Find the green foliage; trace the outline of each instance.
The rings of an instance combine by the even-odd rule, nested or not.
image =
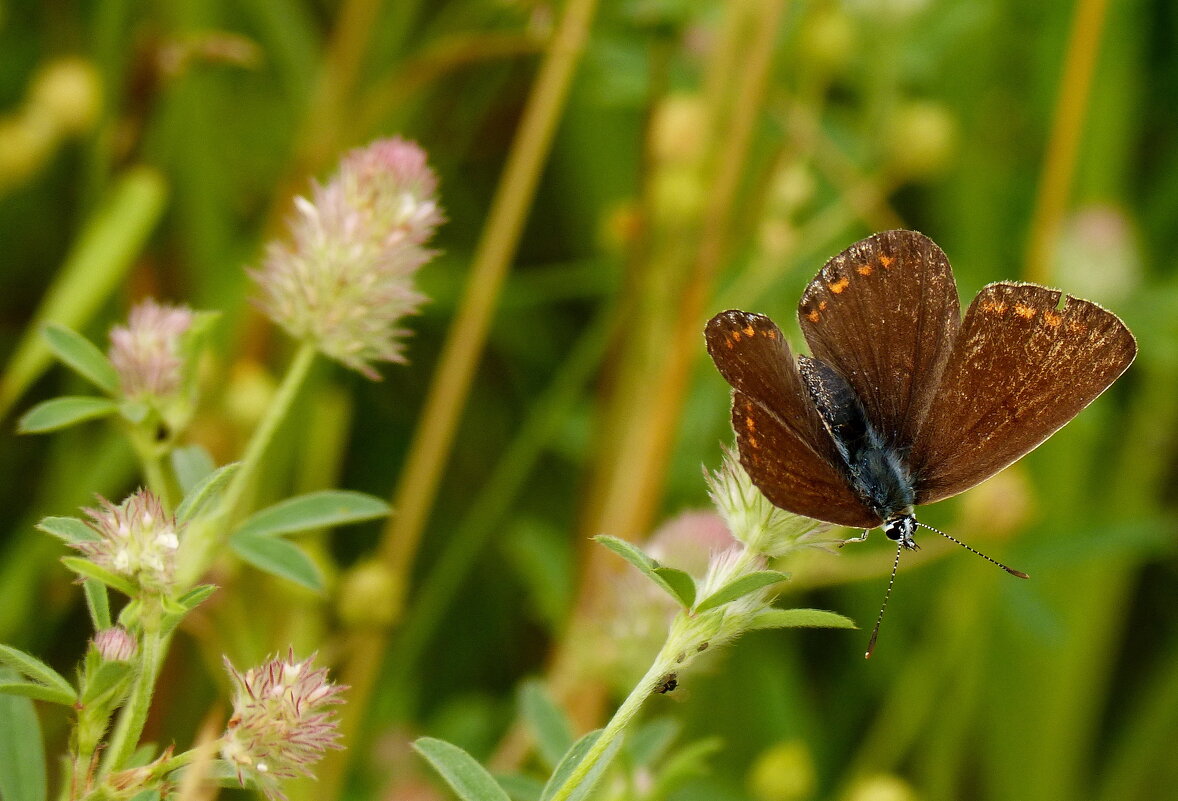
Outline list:
[[[342,491],[321,491],[288,499],[258,512],[246,520],[234,533],[234,537],[262,538],[289,535],[327,527],[357,523],[385,516],[390,512],[388,505],[379,499],[362,493]]]
[[[3,692],[46,700],[65,705],[72,705],[77,697],[76,690],[66,679],[47,665],[34,657],[15,648],[0,644],[0,664],[9,668],[33,680],[34,685],[7,683],[3,686]],[[32,695],[28,692],[20,691],[21,687],[39,687],[39,694]]]
[[[690,609],[695,599],[695,581],[686,573],[678,569],[661,567],[659,563],[633,544],[621,539],[607,535],[598,535],[595,540],[623,558],[640,571],[674,599],[685,609]]]
[[[803,627],[810,628],[836,628],[853,629],[858,628],[852,619],[839,614],[819,609],[769,609],[758,612],[748,623],[750,629],[793,628]]]
[[[425,737],[414,741],[413,746],[416,751],[423,756],[454,791],[461,801],[509,801],[509,797],[490,775],[477,761],[461,748],[441,740]]]
[[[118,574],[98,564],[79,557],[67,556],[61,560],[66,567],[85,579],[93,579],[130,597],[136,595],[136,589],[130,581]]]
[[[599,726],[656,653],[667,606],[648,599],[649,580],[686,615],[717,613],[759,589],[780,599],[743,623],[754,631],[729,647],[693,652],[675,693],[650,696],[611,769],[620,798],[746,798],[750,767],[774,742],[804,743],[817,798],[861,798],[872,778],[917,798],[1144,801],[1178,780],[1170,754],[1178,720],[1178,637],[1172,619],[1178,426],[1178,154],[1172,7],[1166,0],[1132,3],[598,2],[580,37],[554,38],[569,2],[197,3],[77,3],[40,15],[8,3],[0,31],[0,172],[0,226],[4,362],[0,398],[7,428],[52,436],[0,438],[6,528],[0,535],[0,638],[66,677],[91,630],[141,620],[133,585],[62,546],[94,537],[77,508],[150,485],[207,545],[207,558],[160,611],[173,640],[150,718],[161,743],[187,743],[224,688],[220,657],[317,650],[356,677],[354,736],[311,786],[290,788],[291,799],[397,797],[421,781],[398,738],[440,733],[440,720],[467,721],[471,753],[499,755],[496,798],[537,799],[570,734]],[[1042,447],[990,483],[924,511],[921,518],[1035,577],[1020,583],[930,534],[903,560],[876,653],[865,667],[857,621],[875,620],[892,561],[879,536],[834,554],[804,548],[704,598],[697,584],[708,549],[721,548],[715,518],[676,519],[709,505],[699,474],[731,439],[729,391],[704,354],[700,322],[725,307],[769,313],[801,347],[792,319],[800,289],[829,256],[864,235],[898,225],[925,231],[949,253],[965,300],[990,280],[1037,280],[1114,309],[1138,336],[1140,359],[1118,384]],[[422,271],[423,313],[407,319],[407,363],[385,365],[378,385],[317,361],[246,479],[238,479],[253,435],[272,407],[296,344],[256,314],[249,276],[311,179],[325,181],[346,149],[395,133],[422,142],[441,178],[441,257]],[[184,426],[161,425],[147,404],[115,404],[106,335],[145,294],[210,310],[187,345],[194,402]],[[52,766],[69,748],[63,707],[0,693],[0,796],[25,801],[65,795],[57,770],[47,775],[35,710],[42,712]],[[102,86],[93,121],[35,142],[8,139],[26,118],[46,130],[43,71],[64,53],[86,60]],[[330,530],[390,513],[379,501],[282,506],[337,486],[396,501],[391,522],[420,521],[412,536],[386,536],[384,524]],[[567,93],[534,87],[551,68],[547,48],[573,56]],[[63,702],[63,688],[22,673],[5,690]],[[411,473],[440,475],[437,495],[399,496]],[[457,422],[422,434],[421,419],[441,405]],[[528,173],[511,177],[527,144],[539,153]],[[352,592],[366,618],[346,621],[340,611]],[[552,696],[519,684],[541,670]],[[214,760],[221,782],[237,787],[233,766]],[[503,257],[501,270],[479,271],[485,251]],[[524,135],[538,117],[552,139]],[[260,581],[248,564],[287,580]],[[443,403],[437,387],[463,385]],[[424,449],[428,471],[408,468]]]
[[[82,396],[70,396],[57,398],[40,403],[20,418],[18,428],[21,433],[45,433],[58,430],[84,422],[110,416],[120,411],[120,406],[116,402],[102,398]]]
[[[587,755],[602,734],[601,729],[585,734],[573,743],[557,764],[541,796],[541,801],[551,801]],[[619,739],[615,739],[590,771],[565,799],[569,801],[580,801],[588,797],[603,774],[623,742]]]
[[[232,463],[206,473],[198,480],[187,470],[186,474],[192,482],[184,498],[176,509],[176,518],[179,523],[185,523],[195,518],[205,511],[208,504],[219,494],[234,475],[238,467],[238,463]],[[181,480],[182,486],[188,482]]]
[[[711,595],[701,601],[693,610],[697,613],[701,613],[738,599],[748,594],[788,579],[789,575],[778,571],[759,571],[748,573],[736,579],[717,590]]]
[[[46,760],[40,724],[33,703],[29,698],[0,693],[0,719],[5,722],[0,728],[0,796],[7,801],[44,801],[48,796]],[[6,672],[0,669],[0,686],[8,684]]]
[[[234,534],[229,541],[230,547],[234,553],[246,562],[263,571],[288,580],[314,591],[323,591],[323,580],[321,574],[309,557],[298,547],[280,538],[245,534]]]
[[[66,326],[50,324],[43,329],[43,337],[54,355],[61,361],[106,394],[113,396],[119,391],[119,380],[114,368],[104,354],[90,341]]]
[[[36,527],[40,530],[57,537],[68,544],[85,541],[93,541],[99,539],[99,535],[81,519],[72,517],[46,517],[39,522]]]
[[[521,717],[529,727],[534,738],[540,755],[550,769],[555,767],[561,758],[573,744],[573,738],[571,725],[567,718],[539,681],[529,680],[521,684],[519,691],[519,708]]]

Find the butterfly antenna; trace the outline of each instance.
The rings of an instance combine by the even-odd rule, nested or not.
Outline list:
[[[937,533],[954,543],[962,547],[976,555],[996,565],[1012,575],[1025,579],[1030,578],[1027,573],[1014,569],[998,561],[956,538],[940,530],[921,522],[917,522],[918,526],[928,529]]]
[[[904,549],[902,542],[897,548],[897,551],[884,599],[872,632],[869,641],[867,649],[865,653],[865,659],[870,658],[874,649],[880,628],[891,594],[897,573],[900,556]]]

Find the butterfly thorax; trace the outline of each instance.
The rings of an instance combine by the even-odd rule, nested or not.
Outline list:
[[[910,515],[915,499],[912,481],[902,462],[900,450],[886,439],[870,422],[860,400],[847,380],[827,364],[809,357],[799,357],[799,369],[822,421],[832,439],[841,462],[840,466],[854,490],[878,517],[881,524],[888,524]]]

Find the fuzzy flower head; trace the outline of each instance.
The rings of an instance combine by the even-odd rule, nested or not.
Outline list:
[[[158,303],[150,298],[131,308],[127,325],[115,327],[110,333],[111,345],[109,357],[119,377],[123,394],[130,398],[154,397],[165,398],[178,394],[183,385],[184,358],[182,352],[182,337],[192,326],[194,315],[189,308]]]
[[[123,662],[128,662],[133,659],[138,649],[136,638],[126,629],[120,626],[113,626],[97,632],[93,640],[95,648],[104,661]]]
[[[721,467],[713,473],[706,474],[710,497],[735,538],[743,543],[753,552],[772,557],[779,557],[798,546],[822,546],[838,540],[824,540],[821,535],[831,528],[829,524],[782,510],[772,504],[753,483],[734,452],[725,448]]]
[[[426,163],[426,154],[418,145],[393,137],[347,153],[336,175],[325,185],[314,184],[311,198],[295,198],[296,214],[290,223],[290,242],[272,242],[261,269],[250,273],[260,288],[259,304],[266,314],[296,338],[313,341],[321,352],[370,378],[380,379],[373,362],[404,362],[402,338],[408,332],[398,327],[401,318],[417,311],[426,298],[414,288],[415,272],[435,254],[424,246],[443,219],[436,197],[437,179]]]
[[[146,489],[140,489],[117,506],[99,495],[100,507],[83,510],[91,520],[86,524],[98,534],[97,539],[76,541],[72,544],[92,561],[130,580],[144,590],[158,592],[166,591],[172,584],[175,566],[175,555],[179,545],[178,527],[174,518],[165,511],[159,499]]]
[[[260,666],[241,673],[226,659],[225,664],[235,687],[232,716],[221,740],[221,756],[234,767],[242,786],[248,778],[270,799],[285,799],[279,787],[281,781],[301,775],[311,776],[310,766],[317,762],[327,749],[339,749],[338,720],[324,708],[343,702],[339,695],[345,687],[328,682],[326,669],[313,667],[314,654],[299,663],[290,650],[286,659],[275,657]]]

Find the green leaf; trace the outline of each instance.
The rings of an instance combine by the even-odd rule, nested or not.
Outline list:
[[[110,610],[108,593],[104,584],[92,578],[83,579],[83,587],[87,605],[94,628],[98,631],[111,627],[112,623]]]
[[[607,535],[598,535],[592,539],[603,545],[623,558],[644,573],[650,574],[658,565],[657,561],[652,558],[639,548],[626,540]]]
[[[730,602],[750,593],[785,580],[789,578],[788,574],[777,571],[767,570],[744,574],[721,588],[700,603],[694,611],[698,614]]]
[[[627,735],[625,747],[628,757],[628,763],[639,768],[652,766],[667,750],[682,728],[679,723],[673,719],[664,717],[655,719],[640,725],[631,733]]]
[[[49,400],[35,406],[19,419],[17,427],[19,433],[42,433],[62,429],[86,421],[108,416],[118,411],[118,404],[109,399],[90,396],[66,396]]]
[[[705,763],[709,757],[721,750],[723,744],[721,739],[716,736],[695,741],[684,746],[676,748],[675,752],[667,759],[657,772],[654,784],[647,798],[657,799],[669,797],[674,790],[685,782],[709,772],[709,766]]]
[[[199,445],[194,444],[175,448],[171,453],[172,467],[181,490],[186,495],[190,494],[197,484],[216,469],[215,461],[206,449]]]
[[[65,326],[51,323],[42,328],[42,335],[51,350],[57,358],[108,395],[117,395],[120,387],[118,375],[111,363],[98,347],[80,334]]]
[[[129,685],[130,678],[133,674],[133,665],[128,662],[103,661],[93,673],[88,678],[82,699],[83,705],[92,706],[107,703],[110,697],[124,692]]]
[[[198,585],[178,598],[177,602],[187,610],[190,611],[200,604],[218,590],[218,585],[206,584],[204,585]]]
[[[130,597],[137,595],[137,587],[127,579],[84,558],[79,557],[65,556],[61,561],[67,568],[85,578],[92,578]]]
[[[45,517],[35,527],[40,530],[59,538],[69,544],[84,541],[96,541],[100,539],[99,535],[82,520],[74,517]]]
[[[205,600],[219,588],[215,585],[199,585],[178,598],[168,598],[163,601],[164,613],[162,621],[162,626],[165,631],[170,632],[197,606]]]
[[[510,774],[495,774],[494,777],[499,785],[504,789],[513,801],[540,801],[544,787],[544,782],[534,777],[516,773]]]
[[[6,801],[45,801],[47,797],[47,778],[44,746],[38,718],[33,703],[29,698],[4,693],[0,698],[0,743],[0,797]],[[13,676],[5,671],[0,671],[0,680],[6,681]]]
[[[628,561],[678,602],[683,603],[681,595],[664,577],[657,572],[660,568],[659,563],[636,546],[629,542],[609,535],[598,535],[593,539]]]
[[[72,708],[77,698],[72,692],[67,694],[56,688],[37,683],[25,682],[0,682],[0,694],[25,697],[30,699],[51,702]]]
[[[571,726],[567,718],[548,693],[542,682],[532,679],[522,683],[519,693],[519,702],[520,714],[531,730],[542,758],[547,766],[554,767],[571,746],[574,740]]]
[[[686,609],[690,609],[694,603],[697,589],[694,579],[684,571],[675,568],[665,567],[654,568],[654,573],[663,579],[672,590],[676,598]]]
[[[359,522],[386,516],[391,510],[384,501],[363,493],[347,491],[327,490],[290,498],[258,512],[247,519],[237,531],[235,536],[272,537],[333,526]]]
[[[0,645],[0,663],[14,670],[32,680],[69,696],[71,704],[76,696],[76,692],[73,686],[63,677],[50,667],[31,655],[10,646]]]
[[[176,518],[178,523],[185,523],[195,518],[220,492],[233,476],[240,465],[239,461],[225,465],[204,476],[185,496],[176,511]]]
[[[261,570],[286,579],[313,590],[322,591],[323,587],[322,580],[317,569],[305,553],[296,546],[281,538],[243,535],[239,533],[230,537],[230,545],[233,551],[245,561]]]
[[[564,755],[546,785],[540,801],[548,801],[560,789],[601,735],[601,729],[584,734]],[[623,739],[617,736],[600,756],[595,764],[568,797],[568,801],[581,801],[587,797],[617,752]]]
[[[424,757],[454,791],[462,801],[510,801],[509,797],[490,774],[472,757],[463,749],[447,742],[433,738],[423,737],[413,742],[413,748]]]
[[[753,616],[748,624],[748,629],[811,627],[856,629],[857,625],[850,618],[833,612],[815,609],[801,608],[797,609],[770,609],[762,611]]]

